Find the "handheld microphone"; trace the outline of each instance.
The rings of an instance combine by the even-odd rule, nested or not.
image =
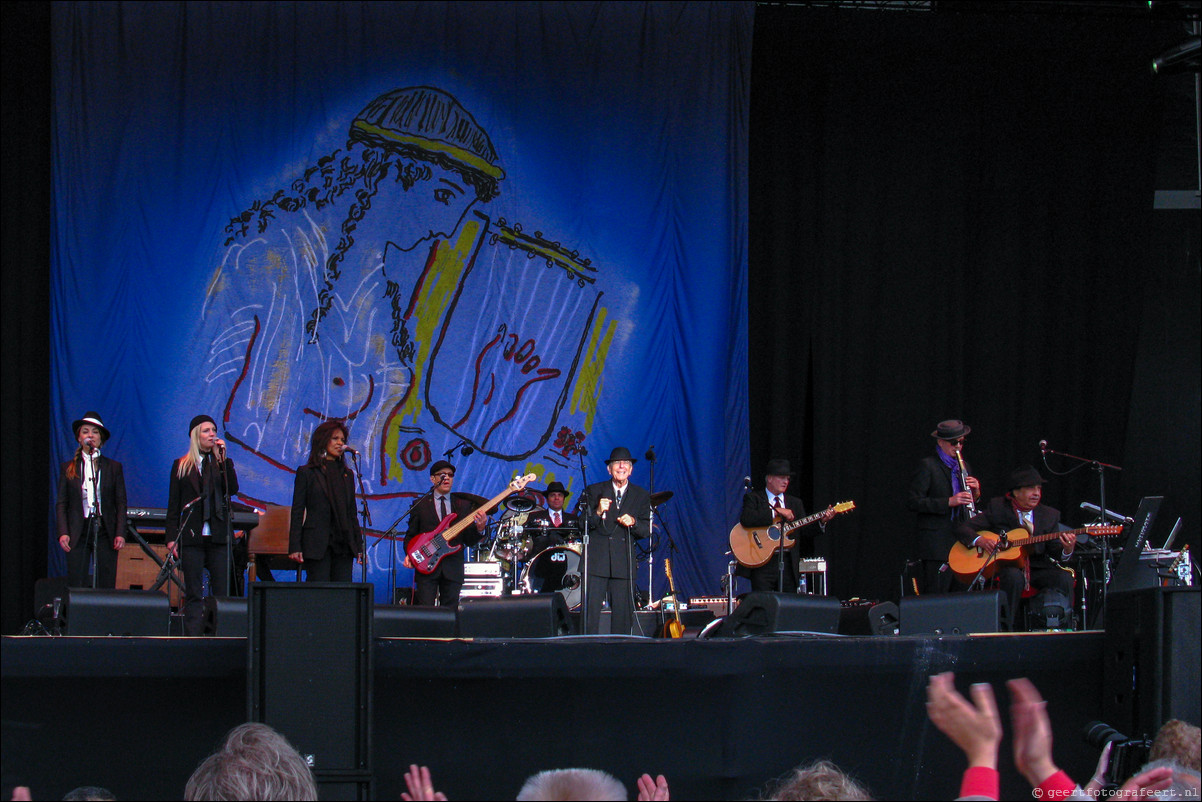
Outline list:
[[[1046,440],[1039,440],[1039,447],[1042,453],[1046,453],[1048,444]]]

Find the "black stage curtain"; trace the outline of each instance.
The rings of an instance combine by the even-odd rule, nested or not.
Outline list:
[[[1154,76],[1150,59],[1185,38],[1184,24],[1128,15],[954,13],[972,4],[948,4],[949,11],[907,12],[773,6],[757,8],[752,79],[750,201],[750,327],[752,456],[756,472],[773,455],[802,463],[795,489],[811,508],[851,498],[858,509],[838,519],[814,545],[829,561],[833,595],[896,598],[914,522],[904,506],[905,489],[919,459],[933,452],[931,432],[939,420],[961,417],[974,428],[965,452],[988,495],[1004,492],[1003,479],[1018,464],[1035,464],[1048,480],[1044,499],[1075,525],[1084,521],[1078,502],[1099,500],[1098,475],[1088,468],[1059,479],[1041,462],[1040,439],[1059,450],[1125,467],[1106,474],[1107,507],[1132,514],[1142,494],[1168,496],[1155,532],[1166,536],[1175,516],[1185,516],[1184,539],[1199,547],[1199,218],[1196,212],[1153,210],[1154,190],[1197,187],[1192,75]],[[1065,470],[1073,463],[1049,456],[1050,468]]]

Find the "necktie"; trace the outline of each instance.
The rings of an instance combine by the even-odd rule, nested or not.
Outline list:
[[[559,527],[561,523],[560,514],[557,510],[552,513],[552,522],[554,527]]]
[[[774,496],[772,506],[774,510],[778,510],[782,507],[781,501],[779,496]]]
[[[1019,513],[1020,525],[1029,532],[1033,532],[1033,525],[1031,515],[1031,511],[1023,511]]]
[[[618,491],[616,495],[616,505],[615,503],[616,508],[620,510],[622,502],[623,496],[623,491]]]
[[[439,500],[440,508],[440,519],[445,519],[448,514],[446,496],[442,496]]]

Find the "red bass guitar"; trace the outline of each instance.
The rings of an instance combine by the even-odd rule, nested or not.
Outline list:
[[[453,513],[448,514],[433,531],[417,536],[408,547],[406,555],[413,569],[422,574],[433,573],[443,558],[462,549],[461,545],[453,542],[468,526],[474,525],[474,517],[477,513],[491,508],[513,493],[521,491],[530,482],[537,478],[534,473],[513,479],[506,489],[467,516],[457,521],[457,514]]]

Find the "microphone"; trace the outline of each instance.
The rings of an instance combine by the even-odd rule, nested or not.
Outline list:
[[[743,484],[745,491],[749,491],[752,489],[751,478],[750,476],[744,476]]]
[[[344,445],[344,451],[350,452],[353,456],[358,457],[359,455],[359,451],[353,447],[349,445]]]
[[[654,450],[654,446],[652,445],[645,454],[645,457],[649,462],[654,463],[656,462],[656,456]]]
[[[475,451],[474,447],[465,444],[460,450],[461,456],[467,456],[471,454]]]
[[[188,510],[198,502],[202,500],[204,496],[199,496],[194,499],[183,506],[180,511],[182,513]]]
[[[1039,447],[1042,453],[1046,453],[1048,444],[1046,440],[1039,440]]]

